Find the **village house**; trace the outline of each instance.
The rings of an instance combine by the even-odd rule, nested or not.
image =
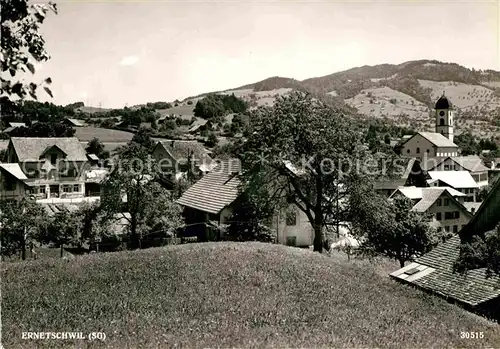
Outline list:
[[[25,189],[21,196],[28,196],[36,199],[55,198],[70,198],[83,197],[85,192],[85,172],[90,168],[86,152],[77,138],[36,138],[12,137],[7,148],[2,169],[2,195],[6,196],[15,193],[20,194],[20,189],[13,190],[13,186]]]
[[[488,186],[488,173],[489,169],[484,165],[482,160],[479,156],[475,155],[470,155],[468,156],[456,156],[441,158],[437,161],[437,165],[430,168],[429,167],[429,171],[468,171],[477,184],[479,188],[483,187]]]
[[[376,192],[386,197],[391,196],[397,188],[404,186],[412,186],[423,187],[427,186],[425,175],[420,167],[420,164],[416,158],[408,158],[402,157],[400,160],[403,162],[397,165],[401,165],[390,172],[392,172],[386,176],[382,176],[375,181],[375,188]]]
[[[184,214],[187,227],[185,232],[186,236],[197,236],[202,241],[224,238],[219,235],[224,225],[228,224],[229,219],[238,202],[240,181],[238,175],[241,170],[240,162],[233,159],[220,162],[217,168],[206,174],[185,192],[177,202],[184,207]],[[276,233],[276,243],[292,246],[309,246],[313,244],[313,230],[305,214],[294,205],[276,215],[269,223],[271,229]]]
[[[171,175],[175,175],[179,173],[186,173],[191,166],[193,171],[202,173],[208,171],[212,165],[212,160],[209,155],[209,151],[203,147],[203,145],[196,141],[176,140],[170,140],[166,141],[158,141],[152,152],[152,155],[158,163],[162,171],[166,174]]]
[[[415,211],[431,215],[432,219],[431,225],[440,231],[456,234],[470,221],[472,215],[464,205],[465,194],[462,193],[452,188],[446,187],[429,187],[425,188],[409,187],[399,187],[391,197],[403,196],[408,198],[414,203],[413,210]]]
[[[464,202],[476,202],[479,190],[479,186],[468,171],[428,171],[427,176],[428,180],[427,180],[429,187],[450,187],[457,190],[465,195]]]
[[[497,181],[475,215],[461,231],[446,242],[440,244],[428,253],[406,266],[389,275],[397,280],[420,288],[431,293],[435,294],[460,305],[469,310],[499,321],[500,317],[500,276],[487,277],[485,268],[469,270],[464,275],[454,271],[454,265],[459,255],[461,242],[466,242],[475,236],[483,236],[488,232],[493,231],[500,222],[500,181]]]
[[[83,120],[71,118],[65,118],[63,121],[63,123],[69,126],[74,127],[84,127],[85,125],[85,121]]]

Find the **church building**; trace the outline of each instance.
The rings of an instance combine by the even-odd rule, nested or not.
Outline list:
[[[419,132],[406,140],[401,146],[401,154],[410,157],[414,157],[420,160],[427,158],[448,157],[459,156],[459,147],[453,141],[454,134],[453,125],[454,112],[451,104],[444,93],[438,100],[435,105],[435,132]]]

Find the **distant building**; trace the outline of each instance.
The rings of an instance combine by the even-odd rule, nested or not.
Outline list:
[[[477,184],[479,188],[483,187],[488,186],[488,168],[484,165],[482,160],[479,156],[475,155],[471,155],[467,156],[455,156],[443,158],[439,158],[437,162],[433,162],[433,164],[429,171],[468,171]]]
[[[414,203],[413,210],[432,215],[433,219],[431,225],[439,230],[452,234],[457,234],[471,219],[472,215],[464,205],[465,194],[451,188],[443,187],[429,187],[425,188],[409,187],[402,187],[397,189],[391,197],[403,196],[408,198]]]
[[[8,164],[3,164],[2,171],[2,197],[9,197],[13,199],[28,196],[37,199],[60,197],[83,197],[85,190],[85,172],[89,170],[90,166],[85,150],[77,138],[46,138],[12,137],[6,150],[5,159]],[[18,188],[23,187],[23,193],[18,189],[13,190],[14,186]],[[12,197],[14,191],[18,197]]]
[[[395,168],[389,172],[386,176],[382,176],[375,181],[375,189],[378,193],[388,197],[398,188],[404,186],[409,186],[426,187],[427,185],[426,179],[424,174],[420,167],[420,163],[414,158],[403,158],[399,159],[403,161],[400,167]]]
[[[192,166],[192,170],[203,172],[210,170],[213,162],[209,155],[209,151],[200,143],[196,141],[174,140],[170,140],[166,141],[159,141],[154,148],[152,152],[152,155],[161,167],[162,171],[166,174],[174,174],[181,172],[187,172],[189,167]]]
[[[67,118],[63,120],[63,123],[67,124],[68,126],[77,127],[84,127],[85,125],[85,121],[83,120],[71,118]]]
[[[454,138],[453,124],[454,112],[451,104],[447,98],[443,94],[436,103],[435,108],[435,133],[431,132],[420,132],[404,140],[400,147],[402,156],[403,155],[420,159],[435,157],[459,156],[459,147],[453,142]]]
[[[471,175],[468,171],[429,171],[427,175],[428,175],[428,181],[429,186],[434,187],[450,187],[457,190],[465,195],[465,202],[473,202],[477,201],[477,195],[479,191],[479,187]]]

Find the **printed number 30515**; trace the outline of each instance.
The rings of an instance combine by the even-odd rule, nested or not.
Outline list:
[[[484,338],[484,333],[482,332],[460,332],[460,338],[463,339],[480,339]]]

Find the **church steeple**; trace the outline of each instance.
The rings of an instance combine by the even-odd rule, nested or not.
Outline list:
[[[440,133],[442,134],[453,142],[454,135],[453,128],[453,122],[454,114],[452,105],[445,95],[445,93],[443,90],[443,95],[438,99],[435,105],[436,121],[436,133]]]

